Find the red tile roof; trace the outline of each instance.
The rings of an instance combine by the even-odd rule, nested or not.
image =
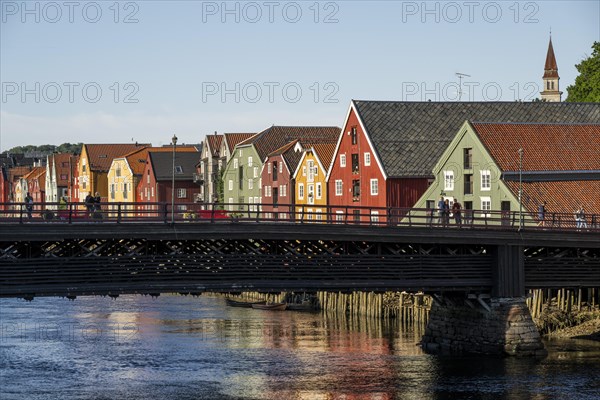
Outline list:
[[[9,181],[13,181],[18,178],[22,177],[26,175],[32,170],[32,166],[18,166],[16,167],[10,168],[8,171],[8,179]]]
[[[317,154],[317,155],[327,172],[333,159],[336,146],[336,143],[326,143],[322,144],[315,144],[312,146]]]
[[[538,206],[546,201],[546,209],[548,213],[561,212],[572,214],[580,206],[584,206],[587,215],[596,214],[600,216],[600,181],[554,181],[552,182],[523,182],[523,203],[524,209],[537,216]],[[516,198],[518,198],[519,186],[519,181],[504,181]]]
[[[211,135],[207,135],[206,138],[207,143],[213,157],[218,157],[219,152],[222,142],[223,138],[223,134],[215,134]]]
[[[83,144],[86,148],[89,162],[90,170],[94,171],[107,172],[112,164],[113,159],[118,158],[141,148],[151,146],[148,144],[142,144],[133,143],[129,144]]]
[[[473,122],[472,125],[478,136],[501,170],[506,171],[519,171],[519,149],[523,147],[523,171],[565,171],[600,170],[600,124],[555,124],[533,123],[495,123]]]
[[[227,146],[230,152],[232,151],[237,144],[242,142],[256,135],[256,133],[226,133],[224,134]]]

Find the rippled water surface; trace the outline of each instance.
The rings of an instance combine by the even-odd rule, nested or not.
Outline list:
[[[393,323],[328,317],[318,313],[276,312],[227,307],[222,298],[202,297],[162,296],[156,299],[142,296],[123,296],[115,300],[98,297],[84,297],[71,301],[55,298],[37,298],[32,302],[14,299],[0,299],[0,399],[378,399],[600,399],[600,343],[580,340],[546,342],[550,355],[543,360],[460,357],[440,357],[424,354],[418,346],[422,328],[408,327]]]

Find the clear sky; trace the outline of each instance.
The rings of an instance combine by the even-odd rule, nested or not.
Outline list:
[[[422,101],[457,101],[459,91],[463,101],[533,99],[539,94],[550,29],[559,68],[561,90],[572,84],[577,74],[575,65],[590,54],[593,41],[600,41],[600,1],[471,1],[441,2],[403,1],[259,1],[255,2],[167,1],[83,1],[29,2],[1,0],[0,69],[2,88],[0,119],[0,152],[17,145],[74,142],[100,143],[137,141],[165,145],[175,133],[183,143],[198,143],[210,132],[256,132],[273,125],[342,125],[350,99]],[[462,90],[458,90],[457,71],[464,74]]]

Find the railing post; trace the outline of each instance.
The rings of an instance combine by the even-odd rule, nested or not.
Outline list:
[[[70,224],[72,224],[73,205],[73,203],[69,203],[69,207],[68,222]]]
[[[215,203],[212,203],[211,206],[211,223],[214,223],[215,219]]]
[[[163,204],[163,208],[164,222],[165,224],[168,223],[168,206],[166,202],[164,203]]]
[[[23,222],[23,204],[19,204],[19,212],[20,210],[19,221],[21,225]]]
[[[120,201],[117,205],[117,223],[120,223],[121,221],[121,205]]]

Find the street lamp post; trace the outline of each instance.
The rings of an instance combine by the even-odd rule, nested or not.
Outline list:
[[[518,149],[519,157],[519,209],[519,230],[520,232],[523,228],[523,224],[522,203],[523,190],[522,187],[522,169],[523,151],[524,153],[523,148]]]
[[[172,185],[171,218],[171,223],[174,224],[174,220],[175,210],[174,206],[175,200],[175,162],[176,146],[178,138],[177,138],[175,134],[172,138],[173,151],[172,162]]]

